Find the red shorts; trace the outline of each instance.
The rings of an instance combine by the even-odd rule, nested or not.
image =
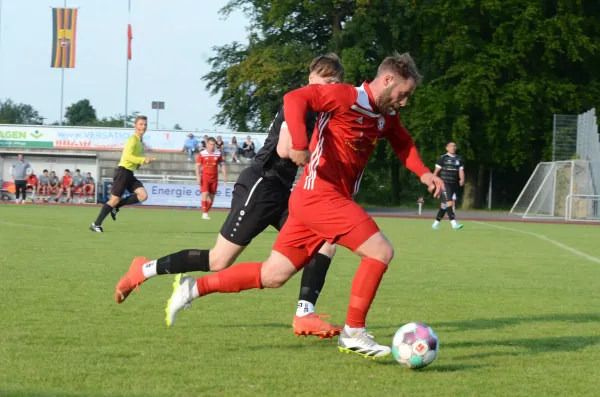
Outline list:
[[[201,183],[201,191],[202,193],[207,192],[210,194],[216,194],[217,191],[218,179],[208,179],[203,177]]]
[[[319,191],[296,188],[291,194],[289,202],[289,217],[280,232],[272,249],[285,256],[300,270],[318,251],[325,242],[342,245],[354,252],[368,239],[379,231],[377,224],[363,209],[350,198],[334,191]]]

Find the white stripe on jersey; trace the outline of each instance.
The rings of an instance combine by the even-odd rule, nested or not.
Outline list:
[[[311,156],[311,160],[309,164],[309,172],[304,185],[304,189],[310,190],[314,189],[314,184],[316,177],[316,170],[322,154],[324,137],[323,136],[323,131],[328,122],[331,117],[331,113],[322,113],[319,121],[318,128],[318,139],[317,146]]]

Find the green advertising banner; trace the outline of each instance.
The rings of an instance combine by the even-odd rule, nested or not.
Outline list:
[[[55,143],[51,140],[47,139],[51,137],[45,139],[44,134],[36,130],[29,128],[24,129],[6,130],[0,129],[0,147],[15,147],[38,148],[53,148]]]

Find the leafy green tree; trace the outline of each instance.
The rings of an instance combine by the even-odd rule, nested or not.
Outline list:
[[[96,111],[90,103],[89,99],[82,99],[66,108],[65,117],[67,121],[67,125],[76,126],[80,126],[89,125],[93,123],[97,120]]]
[[[28,124],[37,125],[42,124],[42,119],[40,116],[38,111],[28,104],[18,103],[13,102],[10,98],[0,102],[0,123],[7,124]]]

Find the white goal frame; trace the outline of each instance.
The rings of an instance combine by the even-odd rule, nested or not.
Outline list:
[[[565,206],[565,221],[574,222],[600,222],[600,195],[590,195],[574,194],[570,194],[566,197]],[[595,199],[598,207],[594,208],[587,208],[583,210],[587,212],[591,211],[596,213],[596,218],[586,219],[588,218],[573,218],[573,198],[588,199]]]

